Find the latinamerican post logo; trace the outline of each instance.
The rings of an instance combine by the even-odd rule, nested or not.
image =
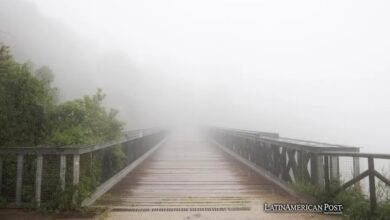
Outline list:
[[[327,203],[319,204],[307,204],[303,203],[295,204],[291,204],[287,203],[283,204],[272,204],[264,203],[264,212],[271,213],[277,213],[298,212],[308,212],[313,213],[334,214],[342,214],[343,209],[343,205],[339,204],[331,204]]]

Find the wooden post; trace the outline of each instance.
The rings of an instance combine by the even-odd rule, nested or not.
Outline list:
[[[64,192],[65,189],[66,177],[66,155],[60,155],[60,180],[61,188]]]
[[[16,205],[20,205],[21,204],[22,190],[23,172],[23,163],[24,155],[20,154],[18,155],[17,156],[17,164],[16,189],[16,196],[15,201]]]
[[[77,187],[79,185],[79,181],[80,163],[80,156],[79,154],[75,154],[74,156],[73,154],[73,185]],[[76,204],[76,199],[78,195],[78,191],[76,190],[73,195],[73,203]]]
[[[353,157],[353,177],[357,177],[360,173],[360,158],[358,157]],[[356,188],[359,190],[361,189],[360,186],[360,181],[356,182],[358,183],[355,183]]]
[[[274,170],[273,168],[274,174],[275,176],[279,176],[280,172],[281,174],[281,169],[280,152],[280,147],[279,145],[275,145],[273,149],[273,164]]]
[[[80,160],[80,156],[79,154],[75,154],[74,156],[73,154],[73,185],[78,185],[79,183],[79,172],[80,166],[79,162]]]
[[[271,164],[272,160],[273,160],[272,155],[271,148],[272,150],[272,145],[270,143],[266,143],[266,149],[265,147],[266,151],[265,151],[266,153],[265,154],[267,155],[266,168],[269,171],[271,171],[273,168]]]
[[[318,155],[314,153],[312,154],[311,155],[311,176],[313,184],[315,184],[320,190],[324,190],[324,159],[323,155]]]
[[[330,177],[333,183],[333,181],[338,181],[340,176],[339,175],[339,157],[337,156],[330,156]]]
[[[281,178],[286,181],[288,181],[288,178],[286,178],[286,175],[288,175],[287,166],[287,158],[286,147],[284,146],[282,146],[281,158],[281,162],[280,167],[281,168],[280,177]]]
[[[2,184],[3,170],[3,161],[1,157],[0,160],[0,196],[2,193]]]
[[[304,176],[303,178],[304,174],[303,169],[304,168],[303,163],[303,151],[301,150],[297,150],[297,164],[298,172],[298,176],[297,180],[300,182],[304,181]]]
[[[35,199],[38,207],[39,205],[40,207],[41,197],[41,192],[42,174],[42,169],[43,159],[42,155],[37,155],[36,162],[36,171],[35,188]]]
[[[254,154],[257,166],[258,165],[260,165],[260,161],[261,159],[260,157],[261,153],[260,155],[261,148],[261,144],[260,142],[256,142],[255,148],[255,152]]]
[[[374,161],[373,157],[368,157],[368,162],[369,180],[369,188],[370,200],[370,204],[371,212],[373,212],[375,210],[376,206],[376,193],[375,178],[375,174]]]
[[[353,177],[355,177],[359,175],[360,173],[360,161],[359,159],[361,158],[357,157],[353,157]]]
[[[324,156],[324,172],[325,188],[325,192],[329,193],[330,191],[330,183],[329,166],[329,157],[331,156],[325,155]]]

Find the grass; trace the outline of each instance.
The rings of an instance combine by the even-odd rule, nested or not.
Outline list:
[[[315,202],[322,203],[328,202],[326,203],[342,204],[344,208],[343,213],[343,219],[350,220],[386,220],[390,219],[390,187],[385,185],[383,182],[377,181],[377,196],[378,200],[376,209],[373,211],[370,210],[370,201],[366,196],[362,194],[360,188],[355,186],[350,187],[336,195],[335,196],[320,190],[318,187],[309,182],[305,182],[295,183],[294,186],[298,193],[306,197],[312,198]],[[336,183],[333,183],[333,188],[337,187],[340,184]]]

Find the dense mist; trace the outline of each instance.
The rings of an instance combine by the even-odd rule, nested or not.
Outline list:
[[[204,124],[243,129],[278,132],[281,136],[363,147],[362,151],[390,153],[387,141],[390,128],[390,14],[390,1],[262,1],[248,0],[170,1],[36,0],[0,0],[0,41],[9,46],[18,61],[31,61],[37,65],[49,65],[55,74],[55,85],[61,89],[61,101],[92,93],[99,87],[107,94],[106,105],[119,110],[121,119],[125,121],[128,129],[181,124]]]

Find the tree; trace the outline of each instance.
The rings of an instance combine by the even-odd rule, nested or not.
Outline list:
[[[121,133],[123,125],[116,117],[118,113],[115,109],[106,110],[103,103],[105,96],[100,88],[94,96],[85,96],[82,98],[66,102],[61,104],[57,104],[58,89],[51,85],[54,79],[54,75],[49,67],[44,66],[34,70],[32,63],[19,64],[15,61],[9,51],[8,47],[0,45],[0,139],[0,146],[33,146],[41,144],[56,146],[99,143],[117,138]]]
[[[57,106],[50,117],[51,129],[51,133],[48,138],[47,142],[52,145],[66,145],[89,144],[99,143],[117,138],[121,133],[123,127],[123,123],[116,119],[118,111],[111,109],[107,111],[102,104],[105,96],[100,88],[94,96],[85,96],[82,98],[66,102]]]
[[[51,85],[55,77],[50,68],[45,66],[35,69],[33,63],[25,63],[21,64],[15,61],[7,47],[0,44],[0,146],[29,146],[33,147],[38,145],[59,146],[94,144],[108,141],[118,138],[121,134],[124,124],[117,119],[118,111],[111,109],[107,110],[103,105],[104,95],[101,88],[93,95],[57,104],[58,90]],[[85,177],[79,183],[81,197],[88,195],[100,183],[110,177],[119,170],[123,168],[125,156],[120,146],[114,146],[91,154],[89,166],[80,166],[80,174]],[[15,186],[14,171],[10,168],[15,166],[15,158],[5,158],[3,174],[4,178],[3,187],[11,189]],[[72,205],[72,196],[66,196],[61,190],[61,195],[65,195],[66,200],[60,199],[51,204],[54,208],[61,208],[65,201]],[[52,192],[56,192],[58,177],[53,175],[46,177],[53,187]],[[34,161],[26,160],[24,166],[34,167]],[[33,178],[26,178],[26,185],[33,185]]]
[[[118,112],[112,109],[107,111],[102,104],[105,96],[100,88],[94,96],[85,96],[82,98],[66,102],[57,106],[50,117],[51,129],[51,134],[48,136],[47,143],[52,146],[60,146],[101,143],[115,139],[119,137],[123,128],[123,123],[116,119]],[[123,167],[125,159],[125,155],[120,146],[115,146],[101,151],[100,153],[95,154],[94,158],[89,158],[95,162],[91,162],[92,169],[85,169],[86,167],[81,167],[80,173],[87,175],[86,171],[91,178],[83,178],[80,185],[82,187],[81,194],[87,194],[93,190],[99,183],[107,179]]]
[[[58,94],[59,92],[57,88],[52,86],[51,84],[54,80],[54,75],[52,71],[49,67],[45,66],[43,66],[34,71],[35,78],[36,77],[42,84],[44,89],[46,94],[47,94],[44,106],[49,108],[51,108],[46,110],[48,111],[52,110],[52,108],[58,101]]]
[[[53,104],[53,98],[52,94],[48,93],[48,89],[53,90],[45,82],[34,76],[31,66],[27,64],[20,64],[15,61],[9,51],[8,47],[0,45],[0,130],[0,146],[33,146],[41,143],[45,138],[48,131],[47,127],[48,121],[46,110],[51,109]]]

